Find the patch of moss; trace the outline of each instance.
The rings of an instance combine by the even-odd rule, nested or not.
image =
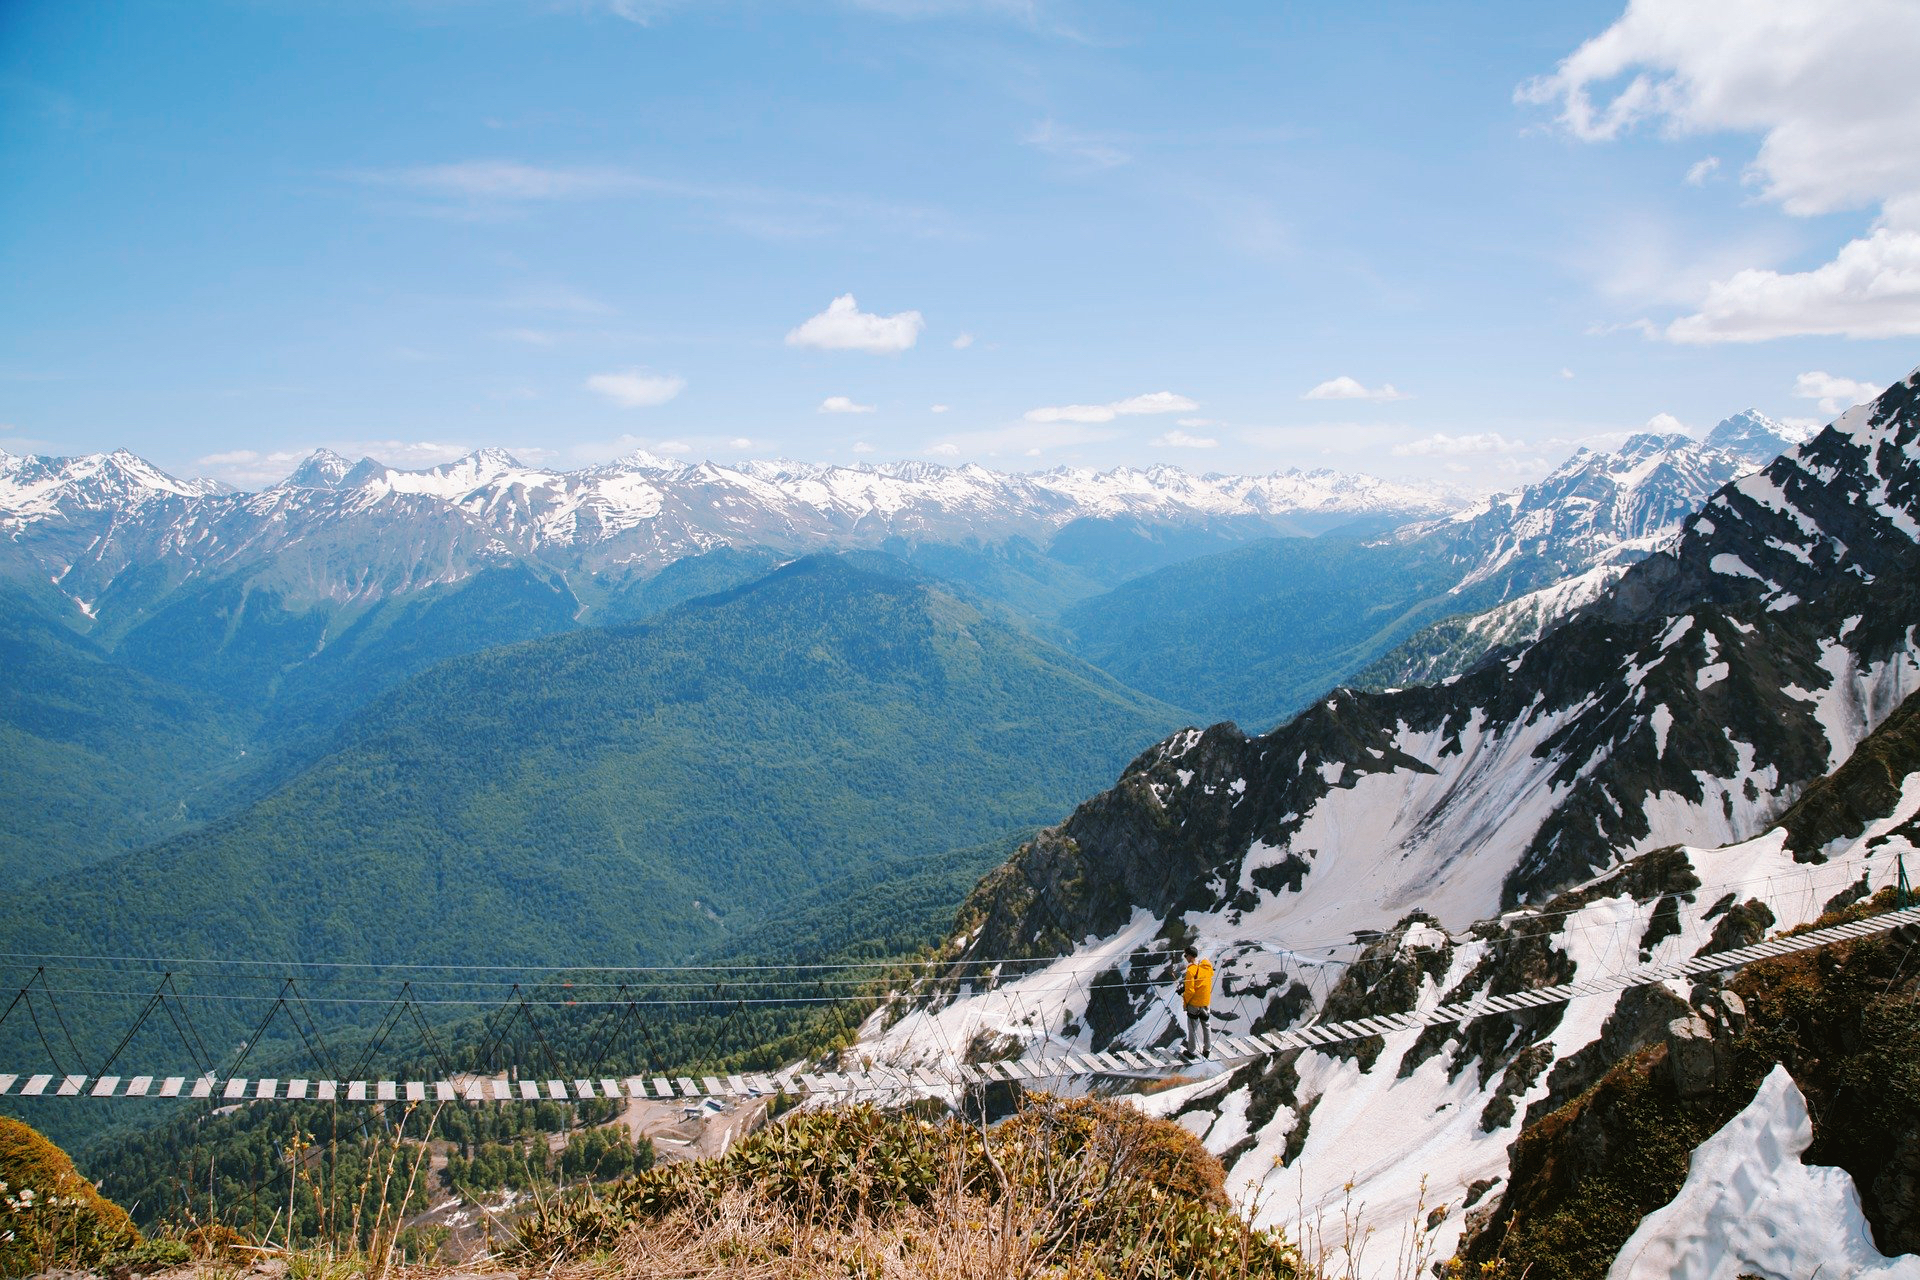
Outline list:
[[[110,1255],[137,1247],[142,1239],[124,1209],[100,1195],[92,1183],[78,1173],[66,1153],[27,1124],[0,1115],[0,1276],[23,1276],[59,1267],[89,1269]]]

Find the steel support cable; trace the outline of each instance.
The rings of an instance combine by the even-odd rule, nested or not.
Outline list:
[[[83,1069],[87,1067],[87,1056],[80,1051],[75,1041],[50,987],[45,980],[44,971],[40,971],[41,988],[48,993],[48,1004],[61,1030],[66,1042]]]
[[[47,993],[51,1005],[53,996],[57,994],[114,995],[137,997],[147,995],[146,991],[117,989],[55,988],[46,980],[43,967],[36,975],[36,979]],[[781,1004],[832,1003],[832,999],[824,998],[813,1001],[788,997],[777,1000],[767,1000],[757,999],[740,1001],[740,1006],[746,1003],[765,1004]],[[315,1002],[352,1004],[359,1003],[385,1003],[385,1000],[369,1000],[364,998],[332,997],[315,997]],[[1496,944],[1519,943],[1536,940],[1538,935],[1530,935],[1523,937],[1512,937],[1496,940],[1480,939],[1481,944],[1491,950]],[[695,999],[690,1000],[653,1000],[646,1003],[666,1006],[695,1007],[712,1002]],[[263,999],[267,997],[249,996],[220,996],[209,993],[196,993],[191,998],[241,1001]],[[830,979],[823,975],[808,984],[794,984],[813,986],[815,990],[825,992],[829,982],[844,982],[846,979]],[[483,1002],[445,1000],[443,1001],[418,1001],[422,1003],[439,1004],[458,1007],[475,1005]],[[1626,927],[1625,922],[1613,922],[1608,925],[1617,948],[1620,931]],[[189,1008],[185,1002],[187,998],[175,988],[175,997],[181,1000],[181,1014],[186,1017],[191,1026],[191,1017]],[[36,1029],[41,1031],[43,1047],[51,1047],[45,1045],[45,1034],[43,1029],[38,1026],[37,1012],[32,1005],[32,1000],[30,992],[26,997],[31,1012],[35,1013]],[[1805,878],[1803,877],[1775,876],[1764,879],[1775,882],[1791,878]],[[1600,926],[1590,925],[1579,927],[1589,931]],[[617,1002],[606,1001],[604,1002],[586,1002],[594,1004],[612,1004]],[[756,971],[764,971],[772,966],[757,967]],[[1365,945],[1361,943],[1349,943],[1348,947]],[[70,1046],[77,1052],[77,1046],[73,1046],[69,1037]],[[57,1005],[53,1005],[53,1012],[58,1012]],[[1709,891],[1704,888],[1695,893]],[[1310,982],[1310,987],[1319,984]],[[804,966],[811,969],[818,966]],[[1063,970],[1061,977],[1068,972]],[[1316,970],[1313,976],[1319,976]],[[61,1023],[64,1029],[64,1017]],[[207,1061],[212,1061],[209,1054]],[[169,1007],[170,1016],[173,1010]],[[1299,954],[1298,949],[1293,954]]]
[[[747,965],[626,966],[611,968],[593,965],[533,966],[429,964],[406,962],[271,961],[240,959],[107,956],[73,953],[0,953],[0,959],[110,961],[123,963],[225,966],[274,964],[283,967],[343,969],[524,973],[605,972],[616,974],[667,973],[727,973],[818,970],[858,970],[882,972],[900,968],[950,969],[957,966],[1052,965],[1071,956],[988,957],[921,961],[817,962]],[[1803,885],[1816,869],[1700,886],[1684,891],[1698,899],[1720,890],[1733,891],[1786,882]],[[1288,949],[1295,953],[1348,950],[1366,946],[1375,939],[1304,942]],[[423,986],[501,986],[501,982],[463,982],[451,979],[408,980]],[[1586,909],[1586,905],[1554,912],[1528,912],[1526,921],[1545,921],[1576,914]],[[55,964],[55,972],[126,972],[122,969],[93,969]],[[1141,955],[1174,958],[1180,953],[1177,948],[1141,951]],[[1506,945],[1517,939],[1477,939],[1486,945]],[[284,973],[263,973],[243,976],[279,980]],[[707,980],[695,981],[665,986],[705,987]],[[1855,882],[1850,879],[1834,883],[1841,889]],[[798,979],[787,985],[806,985]],[[846,982],[867,980],[847,977]],[[611,979],[598,985],[614,985]]]
[[[160,1003],[168,980],[163,979],[141,1012],[100,1067],[99,1074],[105,1075],[133,1039],[156,1006]]]
[[[228,1068],[225,1074],[230,1078],[236,1076],[240,1068],[249,1057],[277,1013],[285,1004],[285,990],[292,985],[292,979],[287,977],[279,994],[258,1027],[243,1045],[239,1058]]]
[[[399,1000],[407,995],[410,984],[403,984],[399,996],[385,1003],[391,1004],[391,1011],[377,1027],[375,1036],[371,1039],[356,1065],[353,1075],[357,1077],[363,1075],[403,1016]]]
[[[288,1015],[316,1063],[332,1075],[338,1075],[337,1065],[327,1048],[317,1022],[293,979],[289,978],[288,985],[299,1008],[288,1006]],[[303,1027],[298,1017],[304,1011],[308,1025]]]
[[[219,966],[274,964],[285,967],[389,970],[398,969],[467,972],[540,973],[596,971],[615,974],[658,973],[726,973],[834,970],[858,970],[878,973],[901,968],[951,969],[956,966],[1052,965],[1071,956],[983,957],[958,960],[842,962],[797,962],[751,965],[701,965],[610,968],[590,965],[540,966],[430,965],[405,962],[375,963],[312,961],[295,962],[211,959],[198,960],[47,953],[0,953],[0,958],[97,960],[157,964],[201,964]],[[1807,870],[1699,886],[1685,891],[1696,900],[1720,890],[1737,890],[1788,882],[1802,888],[1819,869],[1810,866]],[[1366,946],[1385,934],[1374,930],[1368,938],[1305,942],[1288,949],[1295,953],[1349,950]],[[414,985],[427,987],[500,986],[500,982],[466,982],[453,979],[412,979]],[[1589,904],[1553,912],[1527,912],[1526,921],[1547,921],[1583,912]],[[122,969],[100,969],[54,964],[55,972],[126,972]],[[1140,950],[1141,956],[1177,957],[1178,948]],[[656,983],[666,987],[705,987],[709,979],[679,983]],[[1514,939],[1477,939],[1485,945],[1503,945]],[[284,976],[279,972],[237,976],[278,979]],[[828,979],[795,980],[784,985],[799,985]],[[1833,882],[1840,889],[1857,881],[1846,879]],[[600,983],[575,984],[613,986],[612,978]],[[850,977],[838,981],[851,982],[868,980]]]

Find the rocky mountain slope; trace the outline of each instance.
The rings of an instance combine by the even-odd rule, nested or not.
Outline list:
[[[1002,1051],[1165,1043],[1173,1038],[1171,955],[1192,939],[1216,959],[1224,1028],[1262,1030],[1616,970],[1622,965],[1732,945],[1888,882],[1895,854],[1912,851],[1920,784],[1902,774],[1851,807],[1817,800],[1848,760],[1887,758],[1888,723],[1920,682],[1920,373],[1763,468],[1722,487],[1666,548],[1652,552],[1585,610],[1517,653],[1436,686],[1373,694],[1341,690],[1272,733],[1251,739],[1229,726],[1184,731],[1141,755],[1119,780],[986,879],[960,915],[958,960],[1030,961],[1004,983],[954,987],[877,1035],[870,1050],[906,1063],[970,1045]],[[1338,1209],[1344,1186],[1395,1224],[1418,1203],[1423,1176],[1449,1205],[1480,1201],[1505,1175],[1508,1148],[1527,1113],[1564,1101],[1673,1012],[1651,994],[1578,1000],[1573,1005],[1267,1061],[1155,1096],[1229,1158],[1230,1186],[1267,1216]]]
[[[1343,680],[1374,687],[1419,683],[1464,671],[1495,645],[1525,643],[1597,595],[1632,563],[1648,555],[1725,483],[1755,466],[1745,455],[1676,435],[1638,434],[1612,454],[1581,450],[1543,481],[1486,499],[1446,519],[1411,523],[1385,536],[1324,537],[1307,546],[1259,542],[1148,574],[1066,609],[1061,618],[1081,653],[1146,692],[1248,727],[1263,729]],[[1774,457],[1789,445],[1750,410],[1715,429],[1720,438]]]

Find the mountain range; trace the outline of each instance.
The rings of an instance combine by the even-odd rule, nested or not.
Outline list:
[[[445,659],[587,627],[641,621],[682,602],[756,581],[808,544],[844,550],[873,543],[979,605],[1005,607],[1046,642],[1080,656],[1147,695],[1202,719],[1269,725],[1401,645],[1434,647],[1423,626],[1497,604],[1536,582],[1634,557],[1745,462],[1721,449],[1675,437],[1639,436],[1617,455],[1582,452],[1543,482],[1445,519],[1434,495],[1331,472],[1200,478],[1168,468],[1016,476],[919,464],[850,469],[753,462],[733,469],[641,458],[575,473],[529,471],[496,450],[413,473],[317,452],[278,485],[255,495],[173,478],[127,453],[64,459],[0,457],[0,557],[20,678],[0,720],[18,744],[6,785],[25,799],[0,839],[0,881],[82,865],[215,819],[271,791],[326,749],[327,737],[368,702]],[[1724,423],[1715,436],[1763,453],[1786,440],[1751,412]],[[1460,667],[1513,631],[1478,624],[1446,650]],[[617,556],[688,540],[708,548],[654,570]],[[1345,522],[1312,538],[1274,535],[1310,522]],[[99,732],[117,717],[154,730],[135,736]],[[1535,631],[1559,614],[1528,602]]]
[[[1897,857],[1916,850],[1912,699],[1920,677],[1920,372],[1764,466],[1723,485],[1671,535],[1539,636],[1433,685],[1372,693],[1340,688],[1268,734],[1250,737],[1229,726],[1182,731],[1139,756],[1112,787],[1024,846],[977,888],[950,932],[956,980],[893,1017],[859,1051],[904,1066],[967,1044],[993,1056],[1166,1044],[1176,1039],[1173,955],[1191,941],[1213,958],[1221,978],[1214,1016],[1225,1032],[1265,1031],[1595,977],[1631,964],[1738,946],[1891,885]],[[1229,1185],[1269,1221],[1309,1220],[1359,1202],[1390,1230],[1436,1204],[1481,1206],[1479,1214],[1433,1217],[1440,1257],[1497,1219],[1520,1128],[1581,1094],[1622,1057],[1659,1040],[1687,1002],[1657,986],[1521,1016],[1493,1013],[1458,1028],[1411,1029],[1258,1062],[1156,1094],[1149,1108],[1178,1117],[1229,1163]],[[971,960],[1028,961],[1005,984],[979,980]]]

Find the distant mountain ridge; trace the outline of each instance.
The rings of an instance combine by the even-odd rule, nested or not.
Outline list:
[[[12,533],[11,563],[53,583],[89,617],[137,595],[120,580],[132,568],[145,584],[233,572],[275,560],[274,584],[308,599],[368,600],[459,580],[488,566],[528,558],[559,568],[597,573],[651,573],[671,561],[719,546],[766,546],[796,552],[878,546],[890,538],[948,542],[1043,538],[1078,520],[1130,518],[1177,524],[1240,522],[1251,531],[1300,532],[1295,521],[1326,522],[1361,516],[1419,517],[1450,511],[1455,502],[1434,490],[1324,470],[1255,476],[1195,475],[1170,466],[1016,474],[919,462],[847,467],[782,462],[672,463],[644,454],[571,472],[529,468],[499,449],[484,449],[439,466],[409,471],[316,451],[282,482],[258,493],[234,493],[204,481],[179,481],[126,453],[66,458],[0,456],[0,527]]]
[[[1531,641],[1669,539],[1721,486],[1756,465],[1752,458],[1674,434],[1640,433],[1609,454],[1583,449],[1539,482],[1489,497],[1451,516],[1408,524],[1384,536],[1255,542],[1150,573],[1067,609],[1061,617],[1082,653],[1131,684],[1161,698],[1254,728],[1264,728],[1340,682],[1403,686],[1462,672],[1494,645]],[[1740,416],[1743,447],[1772,459],[1787,442],[1751,411]]]

